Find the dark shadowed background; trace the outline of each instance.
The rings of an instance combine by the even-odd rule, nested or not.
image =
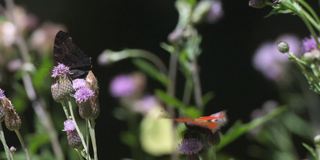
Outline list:
[[[126,48],[139,48],[152,51],[161,57],[164,61],[168,62],[168,55],[159,47],[160,43],[167,40],[167,36],[174,28],[177,22],[178,15],[175,9],[173,0],[94,0],[90,1],[76,0],[26,0],[17,2],[28,10],[38,16],[41,21],[51,21],[65,24],[74,40],[82,50],[93,58],[95,64],[94,68],[100,84],[101,114],[97,123],[97,133],[100,159],[119,159],[129,154],[129,150],[119,140],[120,132],[125,129],[125,124],[113,118],[112,113],[113,109],[118,106],[116,99],[111,98],[108,92],[108,85],[112,77],[117,74],[134,70],[133,65],[128,61],[124,61],[115,65],[105,67],[97,66],[96,61],[97,56],[105,49],[120,50]],[[297,17],[280,15],[265,18],[270,8],[261,10],[249,8],[247,0],[223,0],[224,16],[221,20],[214,24],[202,24],[197,28],[203,36],[202,48],[204,53],[200,56],[201,80],[204,92],[213,91],[216,95],[206,108],[207,115],[222,109],[227,109],[231,125],[237,119],[248,121],[252,110],[260,107],[263,102],[270,99],[278,99],[277,90],[273,82],[267,80],[252,67],[251,58],[259,44],[266,40],[273,40],[282,33],[293,33],[301,37],[307,36],[307,30]],[[246,145],[247,141],[243,138],[226,148],[226,151],[245,159],[246,148],[241,146]],[[156,86],[151,82],[150,86]]]

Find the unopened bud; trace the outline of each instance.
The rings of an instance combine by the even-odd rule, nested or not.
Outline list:
[[[57,102],[61,102],[70,98],[70,96],[74,91],[72,86],[72,82],[66,77],[62,78],[59,78],[56,83],[55,83],[51,86],[51,90],[53,99]]]
[[[288,43],[282,41],[278,43],[278,50],[282,53],[288,53],[289,51],[289,47]]]
[[[19,130],[21,126],[21,120],[19,116],[14,109],[11,109],[7,111],[5,116],[4,119],[5,125],[8,130],[12,131]]]
[[[13,146],[11,146],[9,150],[10,150],[11,153],[15,153],[16,152],[16,148]]]
[[[5,112],[5,111],[2,105],[0,105],[0,123],[4,120]]]
[[[78,149],[82,149],[82,144],[81,139],[78,134],[76,130],[72,130],[74,131],[68,131],[67,133],[67,137],[68,143],[70,147]]]

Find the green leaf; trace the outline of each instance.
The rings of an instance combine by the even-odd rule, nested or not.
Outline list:
[[[162,85],[167,86],[169,82],[169,81],[166,75],[161,72],[160,72],[152,65],[148,62],[144,61],[146,60],[135,59],[134,61],[133,59],[133,64],[137,66],[137,67],[148,75],[152,78],[156,80],[162,84]]]
[[[49,143],[49,135],[46,133],[41,133],[43,134],[38,133],[36,134],[35,134],[29,137],[29,145],[28,147],[31,153],[33,154],[37,153],[38,150],[45,144]]]
[[[213,92],[209,92],[205,94],[204,94],[202,98],[203,106],[206,106],[207,105],[209,101],[211,101],[214,97],[215,96]]]
[[[220,150],[226,146],[231,143],[238,138],[251,130],[265,123],[284,112],[286,110],[285,107],[278,107],[268,114],[262,117],[255,119],[248,123],[243,124],[242,122],[238,121],[228,130],[226,134],[221,137],[221,141],[220,142],[217,146],[217,151]]]
[[[315,149],[309,145],[305,143],[302,143],[303,147],[307,150],[314,159],[315,160],[317,160],[317,155]]]
[[[37,67],[37,69],[33,75],[33,83],[35,87],[36,90],[42,90],[44,88],[50,88],[46,86],[48,86],[50,81],[48,81],[48,75],[50,75],[50,74],[52,63],[51,57],[47,56],[44,56],[42,60],[40,66]]]

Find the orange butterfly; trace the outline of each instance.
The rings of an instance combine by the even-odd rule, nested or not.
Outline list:
[[[209,116],[205,116],[197,118],[183,118],[185,117],[180,118],[176,118],[175,121],[178,122],[184,123],[191,126],[197,126],[201,127],[206,128],[212,131],[213,133],[220,129],[221,127],[227,123],[227,118],[226,113],[225,111],[222,111],[215,113]]]

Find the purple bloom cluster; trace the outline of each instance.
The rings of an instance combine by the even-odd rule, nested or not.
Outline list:
[[[79,89],[75,92],[74,97],[76,100],[76,102],[81,103],[85,102],[90,99],[90,98],[94,96],[94,92],[90,89],[86,87],[84,87]]]
[[[83,79],[75,79],[74,81],[73,79],[72,85],[74,90],[78,90],[78,89],[86,87],[86,83],[88,83]]]
[[[136,85],[134,77],[133,77],[129,75],[119,75],[112,80],[110,88],[110,93],[111,91],[112,96],[117,97],[128,97],[134,94],[136,90]]]
[[[309,52],[313,50],[318,48],[315,40],[313,37],[309,37],[311,38],[305,38],[303,41],[303,46],[304,52]]]
[[[64,130],[62,131],[71,132],[69,131],[74,131],[76,129],[75,124],[76,123],[72,120],[69,119],[65,121],[64,124]]]
[[[3,90],[1,88],[0,90],[0,100],[4,99],[6,97]]]
[[[203,148],[204,147],[202,142],[199,139],[195,138],[184,138],[181,143],[179,149],[180,153],[184,154],[185,155],[189,155],[198,154]]]
[[[54,67],[52,71],[52,75],[50,75],[54,78],[61,76],[64,76],[70,74],[70,70],[68,66],[66,66],[63,64],[59,63],[58,65]]]

